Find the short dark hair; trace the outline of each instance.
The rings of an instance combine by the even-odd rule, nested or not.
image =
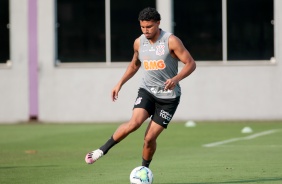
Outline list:
[[[144,9],[139,13],[139,17],[138,20],[141,21],[151,21],[149,20],[160,21],[161,19],[161,17],[157,10],[154,8],[148,7]]]

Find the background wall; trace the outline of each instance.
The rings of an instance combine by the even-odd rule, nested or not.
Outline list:
[[[11,60],[13,64],[12,66],[0,67],[0,122],[12,122],[28,120],[29,119],[28,106],[28,66],[28,60],[27,37],[28,33],[27,14],[27,0],[18,1],[16,0],[12,0],[10,3],[10,9],[13,13],[10,17],[10,43],[12,48],[11,51]]]
[[[111,101],[110,92],[123,74],[127,66],[127,63],[114,63],[109,66],[105,64],[71,65],[54,66],[56,53],[55,44],[55,5],[53,1],[38,0],[38,75],[38,90],[39,120],[45,122],[101,122],[124,121],[130,118],[133,105],[137,94],[141,73],[137,73],[129,82],[124,85],[116,102]],[[282,40],[282,11],[282,1],[275,0],[275,63],[254,62],[235,62],[231,63],[215,62],[197,62],[197,69],[191,76],[180,82],[183,93],[179,107],[173,120],[209,120],[232,119],[282,119],[282,56],[281,52]],[[29,120],[29,103],[28,54],[28,31],[27,0],[10,0],[11,17],[11,55],[12,67],[0,68],[0,123],[12,123]],[[165,20],[161,23],[165,25]]]

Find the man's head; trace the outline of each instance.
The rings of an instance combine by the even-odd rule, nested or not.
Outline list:
[[[138,20],[141,21],[152,21],[150,20],[156,21],[156,22],[161,20],[161,17],[157,10],[154,8],[148,7],[144,9],[139,13],[139,17]]]
[[[153,40],[157,38],[159,31],[159,27],[161,18],[160,15],[155,8],[154,8],[149,7],[144,9],[140,12],[138,20],[139,20],[141,29],[143,33],[146,37],[147,39],[151,40],[151,39]]]

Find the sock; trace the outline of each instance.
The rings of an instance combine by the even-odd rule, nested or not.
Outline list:
[[[98,149],[102,150],[104,155],[107,154],[107,153],[114,145],[118,143],[118,142],[113,139],[113,136],[111,136],[109,140],[102,146]]]
[[[144,166],[148,168],[149,168],[149,166],[152,160],[145,160],[143,157],[142,160],[142,166]]]

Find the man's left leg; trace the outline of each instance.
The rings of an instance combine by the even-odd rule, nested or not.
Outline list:
[[[154,154],[156,150],[157,144],[157,142],[156,141],[161,132],[164,130],[164,127],[163,127],[156,123],[152,120],[151,120],[147,128],[144,139],[143,151],[142,158],[143,158],[142,162],[142,166],[149,167],[150,164]]]

